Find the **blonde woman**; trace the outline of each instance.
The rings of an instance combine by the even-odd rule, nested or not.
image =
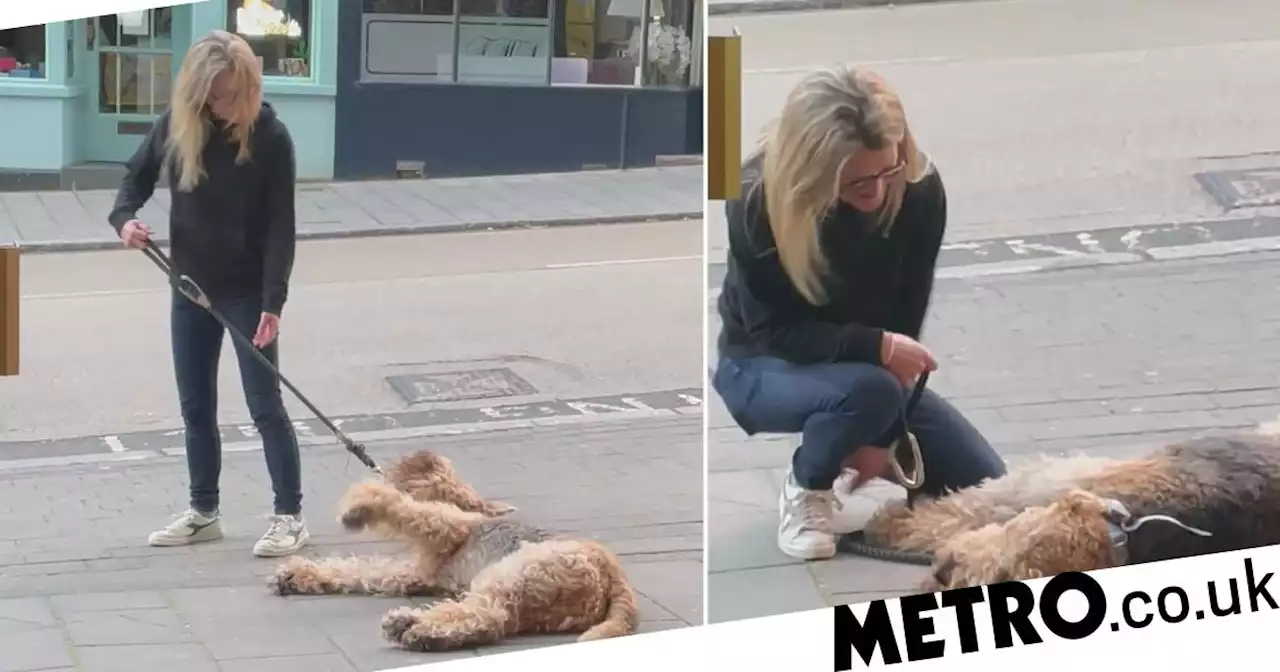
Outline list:
[[[835,68],[810,74],[789,94],[776,127],[746,164],[743,198],[726,205],[730,253],[718,310],[723,324],[719,340],[720,358],[711,383],[745,432],[802,433],[802,440],[782,489],[777,545],[785,554],[802,559],[825,559],[835,554],[837,537],[855,530],[838,516],[840,503],[832,488],[846,466],[856,472],[852,489],[887,474],[886,465],[897,419],[915,381],[938,364],[920,339],[933,285],[935,266],[946,224],[946,197],[941,175],[914,143],[899,97],[875,73],[855,68]],[[1004,474],[1004,464],[982,436],[956,409],[932,391],[926,391],[910,420],[927,467],[921,493],[934,495]]]
[[[278,361],[278,332],[295,254],[295,157],[290,133],[269,104],[262,101],[262,76],[258,61],[245,40],[219,30],[196,42],[182,61],[170,105],[131,160],[108,220],[128,247],[143,247],[152,233],[136,216],[153,194],[164,168],[171,194],[170,221],[171,255],[176,267],[199,284],[216,308],[272,362]],[[190,509],[150,537],[152,546],[177,546],[218,539],[223,535],[219,513],[221,446],[217,420],[217,378],[224,331],[220,323],[200,307],[174,291],[171,309],[172,355],[185,434],[190,483]],[[306,544],[308,533],[301,516],[300,450],[275,375],[235,342],[240,375],[249,412],[261,438],[274,493],[274,511],[269,530],[254,547],[255,554],[269,558],[291,554]]]

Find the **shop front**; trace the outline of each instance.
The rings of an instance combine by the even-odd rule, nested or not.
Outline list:
[[[0,31],[0,119],[5,119],[4,141],[0,146],[0,189],[100,188],[114,186],[125,162],[167,104],[176,72],[191,41],[215,29],[226,29],[244,36],[263,60],[266,98],[276,107],[296,138],[300,179],[332,179],[336,64],[337,4],[331,0],[208,0],[199,3],[122,13]]]
[[[335,174],[341,179],[464,176],[650,166],[664,155],[702,154],[702,0],[343,0],[339,14],[337,72]]]

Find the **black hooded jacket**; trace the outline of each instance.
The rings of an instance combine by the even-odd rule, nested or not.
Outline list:
[[[191,277],[212,301],[262,296],[263,311],[279,315],[286,301],[296,246],[295,195],[296,173],[294,146],[289,132],[270,105],[264,102],[250,139],[250,159],[240,166],[236,164],[238,146],[227,131],[215,123],[203,153],[204,176],[190,193],[177,190],[175,170],[164,170],[171,196],[170,219],[171,258],[178,271]],[[170,118],[167,110],[157,121],[142,145],[130,160],[108,221],[118,234],[152,196],[163,171]]]
[[[932,292],[934,272],[946,225],[946,196],[942,181],[935,169],[917,183],[908,184],[898,216],[887,237],[873,230],[874,216],[858,212],[842,204],[836,207],[821,224],[821,247],[829,265],[823,284],[827,295],[826,305],[813,306],[795,289],[781,263],[769,223],[760,176],[760,160],[757,155],[744,165],[743,199],[726,203],[729,246],[726,274],[717,307],[723,325],[718,344],[722,357],[769,355],[801,365],[837,362],[863,362],[879,364],[882,334],[887,330],[919,339]]]

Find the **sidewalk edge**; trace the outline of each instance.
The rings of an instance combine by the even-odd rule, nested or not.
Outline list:
[[[328,240],[428,234],[551,228],[598,225],[636,224],[693,220],[703,220],[703,210],[693,211],[628,215],[567,217],[536,220],[505,220],[381,226],[365,229],[345,229],[329,231],[300,231],[297,235],[298,241]],[[31,254],[94,251],[124,249],[119,241],[113,237],[93,240],[16,242],[23,252]],[[154,241],[163,246],[168,244],[168,237],[157,236]]]

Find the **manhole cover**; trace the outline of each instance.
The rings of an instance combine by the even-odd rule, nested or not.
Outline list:
[[[1280,168],[1260,168],[1252,169],[1213,171],[1200,173],[1195,176],[1205,190],[1226,209],[1233,209],[1248,207],[1263,207],[1280,205]]]
[[[410,403],[449,402],[532,395],[537,393],[537,389],[528,382],[507,368],[492,369],[439,372],[392,376],[387,379],[392,388]]]

